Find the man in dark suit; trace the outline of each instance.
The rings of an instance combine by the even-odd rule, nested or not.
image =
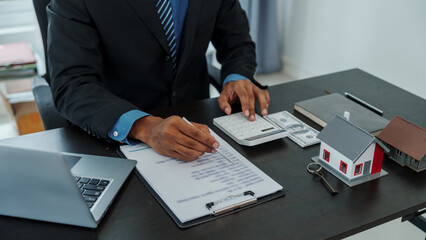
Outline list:
[[[56,107],[64,117],[94,136],[130,143],[135,139],[143,141],[159,153],[186,161],[194,160],[206,152],[215,152],[218,144],[205,125],[193,123],[195,128],[178,117],[174,116],[164,119],[147,114],[150,109],[209,97],[209,77],[207,72],[205,54],[210,40],[217,49],[217,58],[222,65],[221,74],[223,89],[218,100],[221,109],[227,114],[231,113],[231,103],[241,101],[243,113],[254,122],[254,105],[257,98],[263,115],[267,114],[269,99],[268,92],[255,86],[252,82],[256,65],[255,58],[255,46],[250,37],[247,18],[240,6],[238,0],[216,0],[212,1],[192,0],[53,0],[47,9],[49,23],[48,30],[48,54],[52,91]]]

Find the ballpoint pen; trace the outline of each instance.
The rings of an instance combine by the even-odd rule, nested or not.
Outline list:
[[[221,155],[233,164],[234,163],[232,159],[231,159],[224,153],[220,150],[218,149],[220,148],[216,148],[217,153],[219,153]],[[195,126],[184,117],[183,116],[183,120],[192,126],[195,127]]]
[[[376,107],[355,96],[349,93],[345,92],[344,95],[349,99],[365,107],[381,116],[383,115],[383,111]]]

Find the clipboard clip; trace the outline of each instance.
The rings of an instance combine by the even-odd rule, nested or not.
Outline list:
[[[206,204],[207,209],[208,208],[212,215],[217,216],[221,215],[228,212],[253,204],[257,202],[257,199],[254,192],[250,191],[246,191],[240,194],[230,195],[216,201],[212,202]]]

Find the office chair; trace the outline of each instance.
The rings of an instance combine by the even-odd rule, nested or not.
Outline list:
[[[56,109],[54,105],[53,99],[50,86],[50,79],[48,74],[47,49],[47,29],[48,23],[47,18],[46,7],[50,2],[50,0],[33,0],[33,3],[38,21],[42,37],[45,56],[46,74],[42,76],[38,76],[33,79],[33,85],[32,89],[35,99],[36,104],[38,108],[45,130],[46,130],[67,126],[71,124],[64,118],[60,114]]]

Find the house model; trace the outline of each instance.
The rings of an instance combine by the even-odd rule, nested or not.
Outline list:
[[[382,164],[384,152],[389,150],[385,145],[372,135],[353,124],[344,118],[336,115],[324,128],[316,137],[321,140],[320,152],[317,161],[326,169],[348,185],[353,186],[388,174],[382,168]]]
[[[426,130],[396,115],[387,126],[382,131],[377,137],[385,143],[390,148],[389,157],[404,166],[407,166],[418,172],[426,169]]]

